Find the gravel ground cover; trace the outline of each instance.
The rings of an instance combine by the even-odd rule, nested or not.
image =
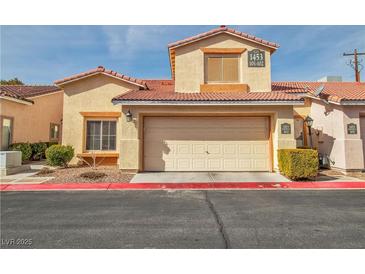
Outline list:
[[[115,183],[129,182],[135,174],[131,173],[126,173],[114,167],[100,167],[95,170],[93,170],[89,167],[72,167],[68,168],[63,168],[55,169],[49,172],[40,171],[40,172],[32,177],[55,177],[52,179],[47,181],[47,183],[98,183],[102,182]],[[82,177],[81,174],[91,171],[93,171],[104,173],[106,176],[100,178],[94,179]]]

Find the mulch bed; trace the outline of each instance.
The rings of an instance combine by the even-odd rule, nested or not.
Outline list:
[[[98,183],[102,182],[113,183],[122,183],[130,182],[132,178],[133,178],[135,174],[122,172],[122,171],[114,167],[99,167],[95,170],[93,170],[89,167],[72,167],[68,168],[59,168],[48,174],[44,174],[48,172],[41,171],[37,174],[31,177],[55,177],[52,179],[47,181],[47,183]],[[97,179],[94,179],[83,177],[80,175],[86,172],[91,172],[89,171],[94,171],[106,174],[107,175]]]

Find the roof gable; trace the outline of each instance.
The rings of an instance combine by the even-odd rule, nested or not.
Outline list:
[[[175,49],[183,46],[197,42],[204,39],[207,39],[214,36],[219,35],[224,33],[241,39],[247,41],[251,42],[255,44],[260,45],[269,49],[271,53],[280,47],[279,44],[265,40],[261,38],[242,32],[232,29],[222,25],[218,28],[213,29],[209,31],[190,37],[168,44],[170,63],[172,75],[173,80],[175,77]]]
[[[118,73],[118,72],[106,69],[102,66],[98,66],[98,67],[82,73],[77,74],[58,80],[54,82],[55,84],[60,86],[65,85],[69,83],[83,79],[87,77],[92,77],[92,76],[101,74],[121,80],[135,85],[146,89],[146,85],[145,81],[130,77],[126,75]]]

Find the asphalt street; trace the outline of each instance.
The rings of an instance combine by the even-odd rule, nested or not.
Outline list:
[[[235,190],[233,191],[90,191],[68,192],[4,192],[0,193],[1,203],[1,248],[365,248],[365,190],[293,191],[283,190],[259,191]]]

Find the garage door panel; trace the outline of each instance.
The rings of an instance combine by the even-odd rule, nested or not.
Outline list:
[[[206,164],[207,160],[203,158],[199,159],[194,159],[193,157],[192,162],[192,169],[195,170],[206,170],[207,168]]]
[[[144,123],[145,123],[144,134],[144,170],[149,171],[254,171],[269,170],[268,139],[268,119],[261,117],[247,118],[249,117],[146,117]]]

